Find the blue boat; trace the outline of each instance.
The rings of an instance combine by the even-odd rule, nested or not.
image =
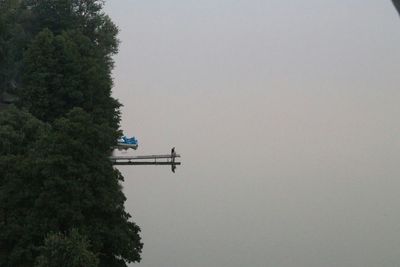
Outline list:
[[[127,150],[127,149],[131,148],[136,150],[138,147],[138,141],[135,137],[129,138],[125,136],[122,137],[122,138],[118,140],[117,148],[119,149],[123,149]]]

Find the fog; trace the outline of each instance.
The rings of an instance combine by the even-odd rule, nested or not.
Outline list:
[[[149,166],[119,167],[125,178],[126,207],[135,222],[141,227],[144,246],[141,263],[131,265],[142,267],[266,267],[385,267],[400,266],[400,163],[400,74],[400,19],[390,1],[356,0],[350,1],[282,0],[186,0],[156,1],[114,0],[106,2],[106,11],[120,28],[121,51],[115,57],[114,96],[122,102],[122,127],[126,135],[135,135],[140,141],[139,149],[131,155],[166,154],[174,145],[182,157],[182,164],[174,175],[168,167]]]

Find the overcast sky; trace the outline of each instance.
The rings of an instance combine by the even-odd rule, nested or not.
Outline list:
[[[140,147],[134,154],[168,153],[173,145],[182,156],[183,165],[173,175],[168,167],[141,166],[120,168],[125,177],[124,190],[127,197],[126,207],[142,230],[144,248],[142,263],[131,266],[148,267],[392,267],[400,265],[400,87],[400,19],[390,0],[290,0],[114,0],[106,2],[106,10],[120,29],[120,53],[116,56],[114,95],[124,104],[122,126],[127,135],[134,135],[139,139]]]

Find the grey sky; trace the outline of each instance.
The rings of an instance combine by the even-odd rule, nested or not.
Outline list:
[[[400,74],[400,19],[390,1],[356,0],[348,1],[326,0],[262,0],[209,0],[195,1],[107,0],[106,9],[120,29],[121,48],[116,60],[114,95],[124,104],[122,125],[126,134],[136,136],[141,144],[136,154],[166,153],[174,145],[182,155],[183,164],[174,176],[167,167],[120,167],[126,179],[124,187],[127,198],[126,206],[136,222],[141,226],[144,245],[143,262],[134,266],[147,267],[324,267],[392,267],[400,265],[400,164]]]

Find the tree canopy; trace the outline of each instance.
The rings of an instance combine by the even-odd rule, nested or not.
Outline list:
[[[124,267],[129,262],[139,262],[142,246],[139,234],[140,229],[131,219],[124,206],[125,198],[121,185],[123,177],[112,165],[108,158],[120,135],[119,124],[120,120],[119,103],[111,96],[112,82],[111,72],[113,67],[112,57],[118,49],[117,28],[102,10],[103,1],[95,0],[0,0],[0,60],[0,83],[0,90],[19,95],[17,106],[0,112],[0,202],[0,266],[108,266]],[[65,257],[82,259],[74,262],[64,261]],[[49,255],[57,255],[54,259]]]
[[[59,233],[53,234],[55,233],[50,234],[46,237],[44,245],[40,248],[41,254],[36,260],[35,267],[56,267],[63,266],[67,261],[70,267],[97,267],[99,263],[97,256],[89,250],[90,242],[83,236],[81,236],[77,230],[72,230],[69,236],[66,236]]]

